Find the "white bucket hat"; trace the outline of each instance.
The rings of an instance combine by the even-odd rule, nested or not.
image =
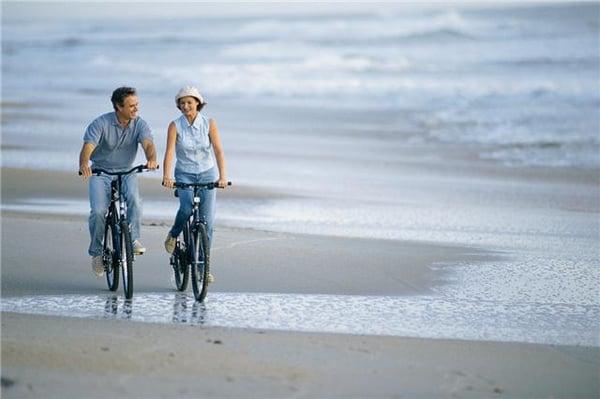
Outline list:
[[[186,87],[181,88],[175,97],[176,105],[179,105],[179,99],[180,99],[184,97],[193,97],[197,99],[200,103],[201,104],[205,104],[205,102],[202,96],[196,87],[192,86],[184,86]]]

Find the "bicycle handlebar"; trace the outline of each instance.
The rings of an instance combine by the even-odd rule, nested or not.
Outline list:
[[[109,175],[121,176],[130,174],[131,173],[135,171],[137,172],[135,173],[140,173],[145,170],[149,170],[149,169],[146,165],[142,164],[140,164],[127,171],[121,172],[111,172],[101,168],[98,168],[92,169],[92,174],[100,175],[102,173]],[[80,176],[82,175],[81,171],[77,172]],[[160,169],[158,165],[156,169]]]
[[[218,188],[218,182],[204,183],[181,183],[177,182],[174,184],[174,188],[202,188],[211,189]],[[227,185],[227,186],[231,186],[233,182],[229,181],[228,180]]]

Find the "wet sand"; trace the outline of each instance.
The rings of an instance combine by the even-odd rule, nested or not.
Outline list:
[[[151,324],[114,320],[98,320],[2,313],[2,397],[8,397],[164,397],[591,397],[598,397],[600,366],[598,348],[469,341],[458,341],[192,326]],[[405,295],[426,294],[445,281],[443,272],[431,266],[438,262],[483,262],[499,255],[470,248],[422,243],[309,236],[216,226],[212,263],[217,280],[211,292],[252,292],[381,295]],[[88,235],[85,217],[3,212],[2,217],[2,297],[49,294],[108,294],[104,279],[93,278],[87,254]],[[66,174],[11,170],[2,174],[2,202],[37,196],[47,198],[71,196],[85,198],[86,191],[77,178]],[[145,220],[142,239],[150,252],[136,260],[135,293],[172,291],[166,255],[161,244],[168,227],[164,222]],[[141,185],[146,197],[166,195],[155,185]],[[253,196],[278,195],[241,189],[225,195]]]
[[[409,295],[429,293],[434,284],[443,283],[443,273],[428,267],[438,262],[470,260],[474,262],[486,259],[485,253],[467,248],[438,246],[419,243],[399,243],[391,241],[352,239],[299,235],[218,227],[215,231],[215,239],[211,255],[216,282],[211,287],[211,291],[237,292],[275,292],[309,294]],[[2,296],[42,294],[66,294],[103,293],[106,287],[104,279],[95,279],[91,273],[90,259],[87,253],[88,237],[87,224],[84,218],[70,220],[50,215],[23,215],[6,213],[2,218]],[[142,226],[144,243],[149,251],[135,261],[135,292],[158,292],[171,288],[169,260],[162,243],[168,228],[164,223]],[[38,243],[35,251],[30,250],[31,243]]]

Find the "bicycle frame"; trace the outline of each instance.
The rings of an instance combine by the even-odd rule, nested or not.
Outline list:
[[[200,222],[206,226],[206,221],[201,217],[200,212],[200,205],[201,201],[199,191],[203,188],[198,186],[193,187],[194,192],[193,197],[193,207],[192,213],[185,226],[183,231],[184,235],[184,240],[186,244],[186,250],[189,259],[192,259],[192,255],[193,248],[191,248],[187,245],[190,241],[190,235],[195,236],[199,229]],[[205,188],[214,188],[209,185]]]
[[[118,175],[116,180],[111,181],[111,205],[113,205],[115,210],[119,216],[118,222],[124,218],[126,219],[127,211],[127,205],[122,192],[122,176]]]
[[[97,175],[104,174],[117,177],[116,180],[111,181],[111,201],[107,215],[109,214],[110,208],[114,206],[115,214],[119,215],[117,222],[118,223],[122,220],[127,219],[127,205],[122,192],[122,180],[123,176],[128,175],[134,172],[140,173],[148,168],[144,165],[138,165],[125,172],[113,172],[98,168],[96,169],[92,169],[92,174]]]
[[[127,205],[122,192],[122,176],[118,175],[116,180],[111,181],[111,199],[108,211],[105,220],[106,223],[114,223],[116,230],[120,233],[122,221],[127,221]],[[124,271],[124,277],[127,277],[125,272],[126,268],[123,268],[122,246],[120,234],[112,237],[113,241],[113,248],[118,248],[117,253],[119,254],[118,263],[119,263],[117,267]],[[114,222],[110,219],[111,211],[115,217]]]
[[[218,188],[217,182],[212,183],[198,184],[178,183],[175,183],[174,187],[180,189],[189,188],[193,188],[193,210],[189,220],[185,224],[190,227],[190,231],[186,231],[186,228],[184,228],[184,240],[189,243],[189,236],[185,235],[192,232],[196,232],[200,223],[206,224],[205,220],[201,219],[200,211],[199,207],[201,202],[199,191],[203,189],[208,189],[210,190]],[[226,184],[231,186],[231,181]]]

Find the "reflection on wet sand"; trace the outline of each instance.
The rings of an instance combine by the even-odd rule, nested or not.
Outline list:
[[[201,325],[205,324],[206,314],[206,304],[197,302],[192,298],[185,294],[179,293],[174,294],[173,307],[173,313],[172,322],[178,324],[184,324]]]
[[[351,334],[405,336],[409,337],[526,342],[548,344],[599,346],[596,321],[600,318],[600,306],[544,303],[507,304],[502,302],[464,299],[454,300],[429,296],[398,297],[394,296],[314,295],[263,293],[212,293],[205,303],[197,303],[191,293],[138,293],[129,301],[118,295],[67,295],[2,298],[2,311],[86,318],[128,320],[151,323],[184,324],[201,326],[323,332]]]
[[[177,293],[173,295],[172,304],[172,315],[171,322],[175,324],[181,324],[202,325],[205,323],[206,311],[206,304],[197,302],[193,298],[181,293]],[[104,319],[132,319],[135,298],[127,300],[114,294],[106,297],[104,305],[104,311],[102,315]],[[140,309],[143,313],[144,304],[140,303]]]
[[[122,299],[121,313],[122,317],[119,317],[119,311],[118,313],[119,305],[119,297],[113,294],[107,297],[104,307],[104,318],[116,318],[131,319],[132,313],[132,299]]]

